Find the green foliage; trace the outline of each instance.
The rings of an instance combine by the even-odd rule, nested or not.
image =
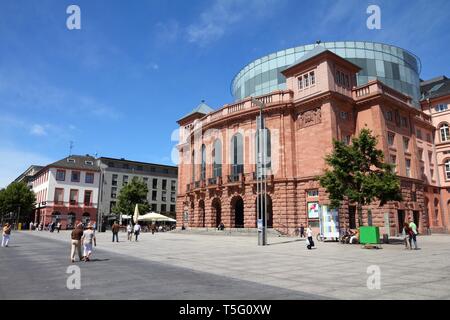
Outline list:
[[[138,204],[139,211],[140,215],[149,211],[149,205],[147,200],[148,188],[146,183],[140,180],[135,177],[132,181],[121,189],[117,198],[118,200],[116,205],[113,209],[113,213],[120,214],[133,215],[134,213],[135,205]]]
[[[0,213],[3,217],[11,212],[15,213],[15,214],[19,213],[19,206],[20,208],[20,215],[19,219],[31,213],[35,207],[35,200],[36,202],[35,194],[28,187],[26,183],[22,182],[13,182],[5,189],[0,190]]]
[[[340,141],[333,141],[334,151],[324,159],[330,168],[325,171],[324,175],[319,178],[322,186],[326,189],[329,194],[331,203],[331,207],[335,208],[339,207],[341,202],[346,198],[351,202],[358,204],[359,214],[361,214],[361,206],[369,204],[376,200],[380,200],[380,206],[384,205],[387,201],[402,201],[401,195],[400,182],[395,173],[392,165],[384,162],[383,151],[376,149],[377,141],[369,129],[363,129],[358,137],[354,138],[351,145],[347,145]]]

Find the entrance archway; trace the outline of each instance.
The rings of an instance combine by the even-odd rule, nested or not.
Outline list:
[[[71,229],[75,227],[75,224],[76,214],[72,212],[70,212],[67,217],[67,224],[66,228],[69,229]]]
[[[90,214],[88,212],[84,212],[86,213],[83,213],[82,218],[82,223],[84,224],[88,224],[90,221]]]
[[[52,222],[56,223],[59,222],[60,222],[61,218],[61,213],[57,211],[56,211],[52,213]]]
[[[234,216],[234,227],[237,228],[243,228],[244,226],[244,203],[243,199],[239,196],[237,196],[232,199],[231,204],[232,216]]]
[[[273,228],[273,218],[272,201],[271,197],[267,194],[267,228]],[[259,208],[259,213],[258,210],[258,198],[256,199],[255,203],[255,207],[256,221],[255,225],[257,228],[257,222],[259,217],[261,217],[262,208],[265,206],[264,199],[264,195],[257,196],[263,200],[259,202],[260,206],[262,203],[262,207]],[[263,221],[263,225],[264,223],[266,221]]]
[[[212,209],[212,217],[214,224],[213,222],[214,227],[218,227],[221,221],[221,202],[219,198],[214,198],[211,205]]]
[[[199,221],[200,219],[198,226],[201,227],[205,227],[205,205],[204,200],[200,200],[199,203]]]

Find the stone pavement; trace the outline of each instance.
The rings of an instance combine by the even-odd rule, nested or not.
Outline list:
[[[384,244],[381,249],[362,249],[360,245],[345,245],[333,242],[316,242],[316,249],[307,251],[304,240],[290,237],[268,237],[269,246],[257,246],[257,239],[247,236],[215,236],[184,233],[142,233],[138,242],[127,242],[125,233],[119,233],[120,243],[111,243],[112,235],[110,231],[105,233],[97,233],[98,243],[97,248],[127,256],[208,273],[311,294],[333,299],[450,299],[450,235],[418,236],[419,250],[405,250],[403,244]],[[368,266],[379,266],[381,273],[381,289],[371,289],[367,288]],[[53,233],[34,231],[24,231],[38,237],[48,238],[69,243],[70,232]]]

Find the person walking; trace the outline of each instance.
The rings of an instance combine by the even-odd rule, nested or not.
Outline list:
[[[56,227],[57,229],[57,233],[59,233],[61,228],[61,224],[62,223],[58,222]]]
[[[81,239],[83,235],[83,229],[81,223],[76,226],[76,228],[72,230],[71,235],[71,254],[70,258],[72,263],[76,262],[75,261],[75,256],[77,252],[78,254],[79,260],[82,262],[83,258],[81,250]]]
[[[29,228],[31,232],[33,230],[34,226],[33,222],[30,222]]]
[[[3,228],[2,231],[2,238],[1,247],[8,247],[10,239],[11,231],[11,225],[8,223],[6,223]]]
[[[315,246],[313,239],[313,233],[311,227],[312,226],[308,226],[307,230],[306,228],[307,242],[307,247],[310,251],[311,249],[311,248]]]
[[[152,223],[151,228],[152,236],[154,234],[156,230],[156,226],[155,223]]]
[[[90,260],[92,253],[92,245],[96,246],[96,239],[95,234],[93,230],[93,226],[89,223],[87,228],[83,233],[82,239],[81,240],[83,245],[84,253],[84,261],[86,262],[90,261]]]
[[[131,224],[130,222],[127,226],[127,239],[130,241],[132,241],[133,229],[132,225]]]
[[[416,250],[418,249],[416,235],[417,237],[418,232],[417,231],[417,227],[415,223],[413,221],[411,217],[409,219],[409,227],[411,230],[409,239],[410,243],[410,248],[412,251],[412,246],[411,241],[414,242],[414,249]]]
[[[300,238],[305,237],[305,229],[303,224],[302,223],[299,230]]]
[[[411,247],[410,233],[412,232],[411,228],[410,228],[408,223],[406,222],[405,221],[402,232],[402,237],[405,245],[405,249],[410,249]],[[408,244],[409,242],[409,246]]]
[[[113,243],[116,238],[116,242],[119,242],[118,238],[118,234],[120,230],[120,226],[117,222],[116,220],[112,226],[112,230],[113,238],[112,236],[112,241]]]
[[[134,229],[135,241],[138,241],[138,237],[140,233],[141,227],[137,222],[134,226]]]

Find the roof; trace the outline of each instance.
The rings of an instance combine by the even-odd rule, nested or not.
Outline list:
[[[162,167],[167,168],[171,168],[178,169],[178,167],[177,166],[161,164],[151,163],[139,161],[131,160],[123,158],[117,159],[119,158],[104,157],[100,157],[97,159],[103,162],[108,161],[115,161],[131,163],[146,165]]]
[[[182,117],[180,120],[184,119],[192,115],[196,114],[200,114],[205,115],[209,113],[214,111],[214,109],[207,105],[203,99],[200,104],[189,113]]]
[[[71,155],[53,163],[48,165],[47,167],[59,167],[71,169],[90,170],[99,171],[99,167],[97,166],[95,161],[95,157],[88,155],[84,156],[76,155]],[[92,162],[92,165],[85,162],[89,161]],[[73,160],[75,161],[69,161],[69,159]]]
[[[445,76],[440,76],[426,81],[422,81],[420,87],[422,96],[421,99],[422,100],[441,97],[443,96],[450,95],[450,80]]]
[[[28,169],[24,171],[21,175],[14,180],[14,182],[26,181],[28,179],[26,178],[31,178],[35,173],[41,170],[45,166],[35,165],[31,165]]]
[[[361,70],[361,68],[355,64],[344,58],[336,54],[322,46],[318,45],[304,55],[298,60],[292,64],[283,69],[282,72],[283,73],[288,70],[309,60],[322,54],[327,53],[339,58],[355,68],[359,70]]]

